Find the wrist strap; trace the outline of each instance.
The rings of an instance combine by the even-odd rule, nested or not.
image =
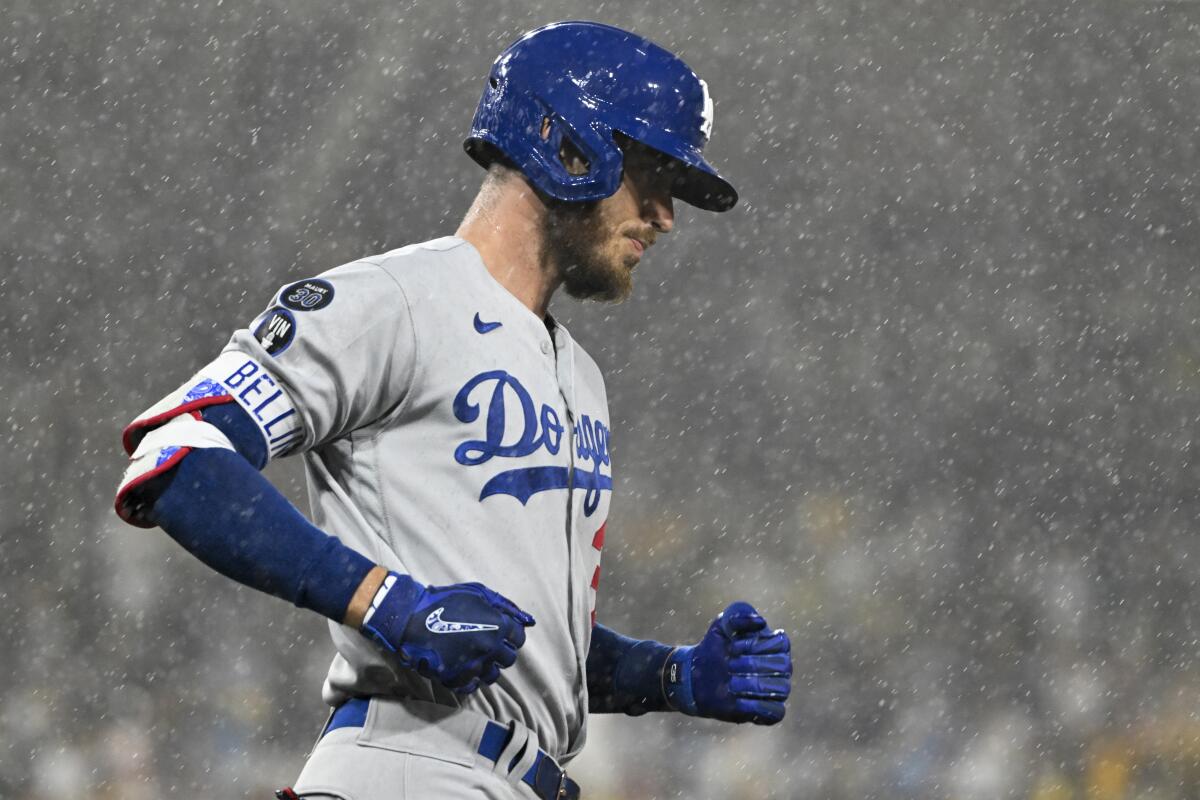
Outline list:
[[[390,572],[376,592],[370,604],[370,606],[364,615],[361,625],[363,628],[368,624],[388,594],[395,585],[399,576],[394,572]]]
[[[697,714],[692,687],[690,660],[694,646],[679,646],[672,651],[663,668],[662,679],[663,697],[669,709],[693,716]]]
[[[671,694],[668,690],[668,673],[672,676],[670,682],[673,684],[677,682],[679,666],[674,657],[680,648],[676,645],[671,651],[664,663],[661,675],[660,684],[664,701],[668,709],[672,711],[679,711],[671,701]]]

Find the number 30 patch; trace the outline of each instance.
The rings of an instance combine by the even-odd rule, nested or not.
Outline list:
[[[327,281],[320,279],[307,279],[285,287],[280,294],[280,304],[295,311],[312,311],[326,307],[332,302],[334,295],[334,287]]]

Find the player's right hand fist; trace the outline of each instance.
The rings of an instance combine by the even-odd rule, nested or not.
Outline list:
[[[490,684],[497,680],[501,669],[511,666],[526,638],[525,628],[535,624],[534,619],[508,599],[477,582],[444,586],[424,586],[406,575],[391,572],[376,594],[361,626],[362,632],[397,658],[402,665],[461,694],[470,694],[482,684]]]

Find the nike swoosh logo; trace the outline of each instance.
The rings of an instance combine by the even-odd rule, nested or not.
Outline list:
[[[498,321],[492,322],[483,322],[477,312],[473,322],[476,331],[481,334],[485,334],[502,326],[502,322]]]
[[[498,626],[494,625],[465,622],[444,621],[441,617],[445,607],[439,607],[427,616],[425,623],[426,629],[433,633],[442,634],[498,630]]]

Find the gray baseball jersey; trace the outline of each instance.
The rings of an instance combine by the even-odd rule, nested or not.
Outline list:
[[[271,445],[272,456],[304,452],[314,523],[379,563],[431,585],[478,581],[510,598],[537,619],[515,663],[494,683],[465,698],[395,665],[353,629],[330,623],[336,653],[322,692],[331,706],[350,696],[383,695],[465,706],[500,721],[517,720],[535,731],[544,750],[567,760],[583,746],[587,709],[585,664],[594,613],[601,550],[612,485],[607,401],[600,369],[562,326],[540,319],[491,277],[472,245],[451,236],[364,259],[282,288],[269,309],[248,328],[235,333],[222,355],[197,378],[218,383],[250,413]]]

